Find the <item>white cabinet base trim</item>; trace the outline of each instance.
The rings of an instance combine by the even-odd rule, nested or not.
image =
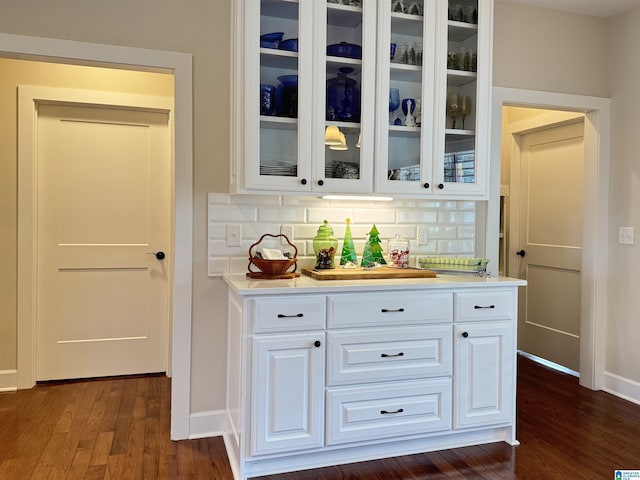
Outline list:
[[[285,457],[265,458],[246,460],[244,465],[238,465],[236,456],[232,455],[228,445],[227,449],[235,480],[244,480],[253,477],[338,465],[427,452],[503,441],[515,446],[519,444],[514,439],[514,430],[510,427],[504,427],[465,432],[459,432],[442,435],[431,436],[427,438],[409,438],[403,437],[394,442],[384,440],[377,444],[373,444],[349,447],[344,445],[334,449],[327,447],[320,452],[303,451],[298,455],[289,455]]]

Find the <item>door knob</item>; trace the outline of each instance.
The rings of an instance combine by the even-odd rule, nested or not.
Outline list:
[[[160,251],[156,252],[147,252],[147,254],[153,255],[155,256],[157,260],[163,260],[166,256],[164,252],[163,251]]]
[[[527,254],[526,253],[524,250],[519,250],[521,251],[516,252],[516,255],[523,257]]]

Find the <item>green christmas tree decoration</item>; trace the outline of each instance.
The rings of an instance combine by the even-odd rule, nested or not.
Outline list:
[[[380,244],[379,232],[374,224],[369,234],[369,238],[365,246],[361,263],[361,267],[366,268],[373,268],[382,265],[386,265],[386,262],[384,258],[382,248]]]
[[[354,245],[352,235],[350,229],[350,219],[346,218],[346,225],[347,223],[345,234],[341,256],[340,265],[346,265],[350,263],[357,266],[357,256]]]

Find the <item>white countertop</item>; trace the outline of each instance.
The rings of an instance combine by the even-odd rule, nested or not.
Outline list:
[[[375,279],[359,280],[316,280],[304,274],[297,278],[286,280],[269,280],[249,279],[243,274],[227,274],[223,276],[230,289],[240,295],[267,295],[301,293],[339,293],[366,291],[421,290],[425,289],[464,288],[478,288],[514,286],[525,286],[527,281],[519,279],[506,277],[481,277],[471,274],[439,274],[434,278]]]

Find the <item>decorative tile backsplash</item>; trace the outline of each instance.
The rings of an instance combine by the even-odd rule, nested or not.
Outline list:
[[[313,197],[295,197],[275,195],[234,195],[210,193],[208,199],[208,276],[217,276],[227,273],[246,273],[250,246],[258,241],[263,234],[279,235],[281,225],[291,226],[293,234],[289,240],[298,248],[298,268],[314,267],[314,256],[312,241],[318,229],[325,219],[333,226],[334,232],[339,241],[338,256],[341,252],[347,217],[351,220],[351,230],[359,260],[363,251],[367,236],[373,224],[377,225],[385,254],[388,242],[397,234],[410,241],[411,265],[415,264],[416,256],[432,255],[474,257],[476,204],[472,201],[406,200],[400,199],[389,202],[345,201],[325,200]],[[227,229],[235,230],[240,229],[240,246],[227,246]],[[279,240],[270,239],[260,245],[292,250],[289,246],[281,246]],[[426,229],[427,243],[418,246],[418,233]]]

